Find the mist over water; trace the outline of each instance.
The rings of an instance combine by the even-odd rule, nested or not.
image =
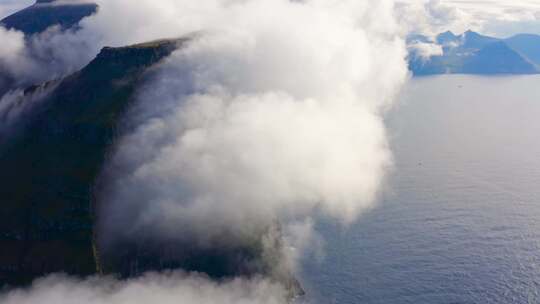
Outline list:
[[[306,258],[303,269],[308,293],[323,303],[538,303],[540,299],[540,188],[540,145],[538,141],[540,126],[540,92],[538,76],[512,77],[441,76],[415,79],[408,85],[397,106],[386,118],[396,165],[381,203],[348,230],[327,221],[317,228],[326,241],[326,255],[322,262],[314,256]]]

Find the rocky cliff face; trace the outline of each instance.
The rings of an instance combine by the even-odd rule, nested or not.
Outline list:
[[[93,229],[94,218],[92,206],[94,182],[105,159],[107,149],[114,139],[114,130],[119,117],[127,107],[136,88],[149,68],[171,53],[181,41],[163,41],[155,44],[112,49],[107,47],[85,68],[59,82],[51,92],[33,107],[25,109],[23,116],[14,124],[10,139],[0,144],[0,200],[2,204],[0,212],[0,284],[25,284],[37,277],[54,272],[65,272],[78,275],[88,275],[96,272],[96,264],[94,256]],[[10,111],[27,105],[43,86],[37,86],[27,90],[12,101]]]

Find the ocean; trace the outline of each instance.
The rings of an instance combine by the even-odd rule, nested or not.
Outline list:
[[[317,303],[451,304],[480,303],[540,303],[540,76],[483,77],[456,75],[416,78],[407,85],[394,109],[385,115],[395,164],[385,184],[375,207],[363,213],[357,222],[347,227],[327,219],[320,220],[316,228],[324,242],[322,250],[308,251],[302,261],[300,275],[310,301]]]

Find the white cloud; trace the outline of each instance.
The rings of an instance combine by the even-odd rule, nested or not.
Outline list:
[[[433,37],[442,32],[449,30],[460,33],[470,28],[474,21],[470,15],[459,8],[444,1],[438,0],[406,0],[397,2],[397,8],[396,12],[398,16],[400,24],[404,26],[405,30],[405,34],[412,33],[421,33]]]
[[[380,111],[391,102],[407,77],[406,50],[393,20],[391,2],[323,1],[290,2],[286,0],[262,0],[249,2],[222,2],[216,7],[196,7],[201,10],[210,9],[195,24],[208,33],[173,55],[166,63],[156,80],[141,96],[139,113],[159,113],[144,119],[137,130],[120,141],[112,166],[111,188],[103,203],[106,229],[123,234],[154,231],[157,237],[174,236],[179,226],[188,228],[198,239],[217,236],[228,230],[235,237],[279,218],[311,215],[318,210],[349,223],[373,203],[386,170],[391,161]],[[188,2],[176,1],[174,5],[182,8],[178,13],[193,17]],[[121,230],[113,228],[119,223],[129,223]],[[120,212],[128,208],[132,213]]]
[[[74,303],[83,304],[145,304],[149,303],[170,304],[213,304],[217,303],[228,304],[287,304],[287,294],[285,289],[277,284],[258,277],[250,280],[238,278],[227,282],[218,283],[196,274],[189,275],[178,272],[171,273],[157,274],[150,273],[140,278],[127,281],[119,281],[113,278],[97,277],[84,280],[58,275],[54,275],[37,281],[28,289],[13,290],[4,294],[0,294],[0,302],[4,304],[28,304],[43,303],[66,304]]]
[[[423,60],[427,60],[433,56],[439,56],[443,55],[443,48],[442,46],[435,43],[417,42],[415,42],[408,45],[409,50],[412,55],[418,57]]]
[[[0,41],[2,41],[0,48],[0,64],[6,65],[19,60],[19,58],[24,51],[25,46],[24,35],[20,32],[5,29],[5,28],[0,26]]]
[[[121,172],[108,199],[112,208],[143,208],[128,232],[153,225],[158,234],[170,232],[179,221],[197,233],[219,233],[224,226],[236,233],[279,217],[307,215],[319,209],[348,223],[373,203],[386,169],[392,162],[379,112],[389,105],[408,75],[405,63],[406,50],[393,14],[393,1],[304,1],[272,0],[244,1],[209,0],[202,2],[166,0],[158,2],[147,0],[133,5],[131,0],[98,0],[99,14],[83,19],[80,31],[61,31],[54,27],[39,35],[29,38],[24,49],[20,48],[22,34],[3,31],[3,35],[14,41],[13,47],[2,46],[1,58],[10,65],[13,75],[29,83],[59,77],[76,70],[88,62],[103,45],[119,46],[162,38],[179,37],[195,32],[205,33],[188,47],[172,56],[159,78],[140,101],[155,99],[160,102],[147,105],[153,113],[164,108],[171,111],[143,122],[139,129],[121,142],[116,161],[128,163],[129,172]],[[152,144],[149,151],[139,150],[132,145],[141,141]]]

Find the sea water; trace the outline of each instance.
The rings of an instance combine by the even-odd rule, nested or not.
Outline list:
[[[540,303],[540,76],[487,77],[465,76],[438,76],[413,79],[405,89],[395,108],[385,115],[395,163],[376,206],[362,215],[355,224],[348,227],[326,219],[316,227],[324,242],[322,250],[309,251],[302,262],[301,278],[310,298],[315,303],[382,303],[386,304],[421,303],[499,303],[503,304]]]

